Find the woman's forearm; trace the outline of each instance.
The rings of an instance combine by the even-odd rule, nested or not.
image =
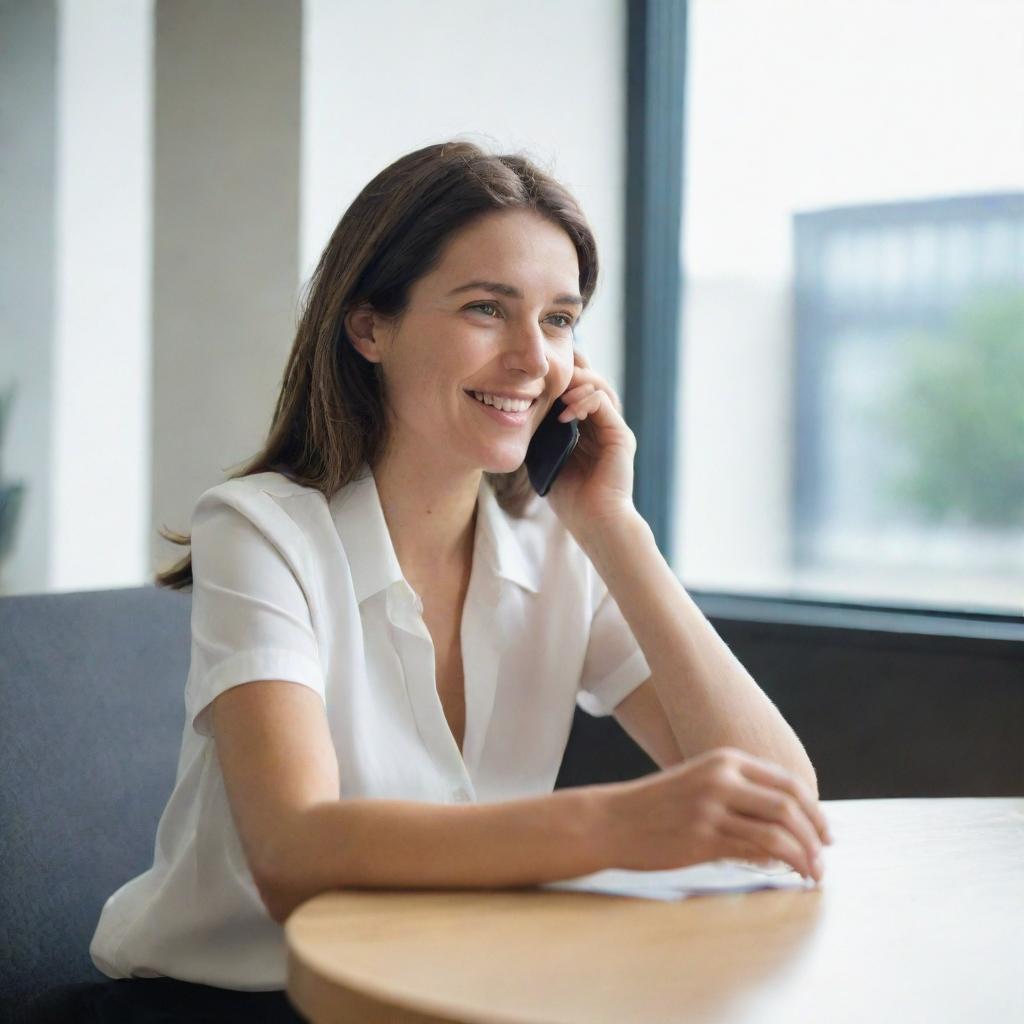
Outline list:
[[[775,706],[712,627],[660,553],[649,525],[635,510],[612,525],[577,538],[618,605],[651,667],[652,679],[684,758],[714,747],[732,746],[782,765],[804,779],[817,796],[816,774],[801,742]]]
[[[449,805],[386,799],[349,799],[320,804],[302,813],[276,849],[276,869],[268,874],[260,890],[271,916],[282,923],[297,905],[320,892],[340,888],[494,888],[528,886],[585,874],[611,866],[611,857],[606,849],[605,791],[615,784],[568,788],[547,795],[490,803]]]

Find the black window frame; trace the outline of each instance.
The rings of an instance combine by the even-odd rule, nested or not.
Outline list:
[[[627,0],[627,135],[625,308],[630,311],[625,348],[623,402],[625,416],[637,438],[634,497],[636,507],[650,525],[665,559],[672,562],[678,401],[680,364],[681,312],[685,294],[682,252],[688,6],[687,0]],[[702,611],[716,622],[774,627],[781,631],[826,631],[834,640],[858,645],[891,641],[926,645],[937,653],[953,646],[1003,657],[1024,657],[1024,616],[913,604],[877,603],[703,590],[689,592]]]

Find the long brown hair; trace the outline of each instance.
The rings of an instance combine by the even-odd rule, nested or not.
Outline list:
[[[577,202],[566,188],[522,154],[491,155],[468,141],[448,141],[412,151],[385,168],[365,186],[340,219],[306,288],[302,311],[264,449],[227,479],[274,471],[297,483],[320,490],[328,498],[357,477],[363,463],[374,466],[387,441],[384,393],[380,365],[364,359],[352,344],[342,321],[349,310],[366,303],[383,315],[400,319],[414,283],[437,267],[448,238],[491,210],[526,209],[539,213],[564,229],[575,245],[579,267],[579,290],[586,309],[596,286],[598,267],[596,241]],[[501,507],[515,517],[522,516],[533,495],[524,466],[511,473],[487,473]],[[178,590],[192,585],[191,552],[173,566],[154,575],[156,585]],[[174,544],[190,545],[191,537],[161,528],[160,535]]]

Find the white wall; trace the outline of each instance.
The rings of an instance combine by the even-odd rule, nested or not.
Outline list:
[[[369,179],[403,153],[456,136],[499,150],[524,148],[572,189],[596,233],[601,261],[598,289],[580,328],[581,343],[615,388],[621,389],[623,321],[623,223],[625,155],[625,4],[618,0],[530,0],[512,5],[498,0],[455,0],[424,4],[408,0],[385,0],[371,4],[344,3],[339,0],[304,0],[301,278],[306,281],[341,214]]]

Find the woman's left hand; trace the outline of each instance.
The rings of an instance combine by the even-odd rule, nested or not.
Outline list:
[[[574,536],[579,538],[582,530],[592,530],[597,524],[611,522],[636,511],[633,502],[633,461],[637,445],[635,436],[623,418],[621,402],[609,384],[589,366],[589,361],[578,349],[574,349],[574,372],[568,388],[561,397],[566,407],[560,418],[564,423],[576,417],[580,432],[579,441],[548,492],[547,499],[558,516]]]

